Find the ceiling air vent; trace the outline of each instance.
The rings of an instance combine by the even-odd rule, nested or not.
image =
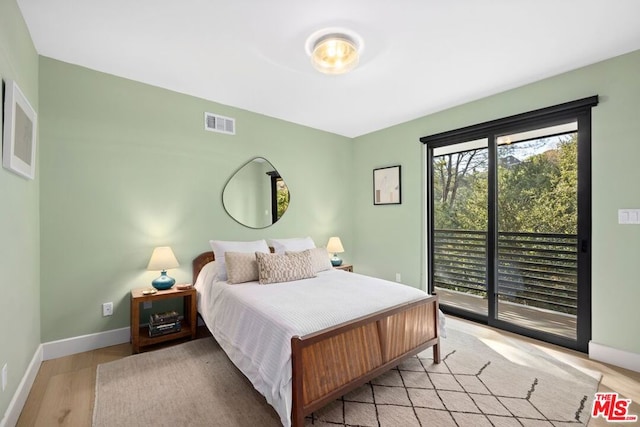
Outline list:
[[[230,134],[235,135],[235,119],[211,113],[206,112],[204,113],[205,121],[205,130],[222,133]]]

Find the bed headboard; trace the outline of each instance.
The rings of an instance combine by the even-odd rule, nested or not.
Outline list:
[[[193,273],[192,280],[192,284],[195,284],[198,275],[202,268],[208,263],[215,260],[213,250],[208,252],[204,252],[197,256],[192,262]]]
[[[195,284],[197,278],[199,273],[204,266],[208,263],[214,261],[215,259],[213,251],[207,251],[209,252],[204,252],[197,256],[192,262],[192,284]],[[274,253],[274,248],[270,246],[269,248],[271,253]]]

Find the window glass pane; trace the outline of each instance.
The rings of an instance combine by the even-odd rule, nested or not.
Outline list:
[[[470,141],[435,149],[432,168],[433,173],[434,241],[433,276],[434,288],[440,299],[440,303],[485,315],[488,313],[486,281],[487,207],[488,145],[487,138],[480,140]]]
[[[499,138],[497,171],[498,175],[498,244],[497,315],[498,319],[536,330],[576,339],[577,311],[577,122],[570,123],[503,136]]]

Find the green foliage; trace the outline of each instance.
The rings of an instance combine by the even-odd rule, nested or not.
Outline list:
[[[519,162],[512,154],[517,151],[511,146],[501,146],[498,151],[498,224],[500,232],[527,232],[569,234],[576,234],[577,212],[577,134],[563,136],[555,149],[532,155]],[[445,155],[434,159],[434,193],[435,229],[486,230],[488,200],[487,171],[483,163],[478,163],[478,153],[467,152]],[[483,152],[486,160],[486,150],[474,150]],[[469,167],[475,159],[475,167]]]
[[[277,204],[277,217],[279,220],[284,213],[287,209],[290,201],[290,195],[287,187],[282,180],[278,180],[282,182],[281,186],[279,183],[277,190],[276,198]]]
[[[487,149],[479,149],[458,153],[454,153],[441,156],[434,159],[434,192],[436,228],[441,229],[460,228],[461,224],[469,223],[470,212],[465,204],[460,202],[474,197],[474,192],[479,190],[476,182],[482,175],[486,177]],[[486,225],[486,207],[484,213]]]

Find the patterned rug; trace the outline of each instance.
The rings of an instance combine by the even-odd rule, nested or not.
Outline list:
[[[477,339],[456,330],[449,330],[449,337],[442,340],[442,362],[434,365],[430,350],[422,353],[310,416],[306,421],[307,426],[471,426],[567,426],[586,425],[589,421],[592,402],[598,385],[598,380],[550,358],[531,345],[513,351],[512,358],[521,361],[520,365],[508,360]],[[544,370],[534,369],[523,363],[532,360]]]
[[[567,426],[584,425],[589,419],[592,402],[599,381],[545,355],[530,344],[508,345],[495,351],[489,347],[497,344],[481,340],[449,327],[447,338],[441,340],[442,363],[432,364],[430,349],[327,406],[306,419],[306,426],[374,426],[379,427],[442,426]],[[279,417],[235,366],[212,338],[204,338],[158,350],[131,356],[98,366],[93,421],[93,427],[129,426],[174,426],[275,427],[280,425]]]

